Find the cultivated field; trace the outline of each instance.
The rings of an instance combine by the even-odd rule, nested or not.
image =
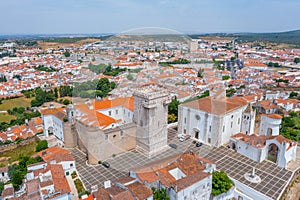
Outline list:
[[[10,99],[6,100],[3,100],[1,105],[0,106],[0,111],[7,111],[8,109],[12,109],[14,107],[24,107],[24,108],[32,106],[31,105],[30,101],[31,102],[34,98],[29,98],[21,97],[19,98]]]
[[[87,38],[85,39],[84,39],[76,41],[72,41],[66,40],[67,41],[61,40],[53,40],[53,43],[51,40],[47,41],[38,41],[38,47],[39,45],[42,49],[55,48],[59,47],[63,48],[68,47],[72,47],[74,48],[79,47],[87,43],[91,43],[94,42],[99,41],[99,39]]]
[[[15,116],[4,113],[0,113],[0,124],[2,122],[6,122],[8,123],[12,120],[17,118]]]
[[[5,152],[1,153],[0,162],[0,167],[2,166],[6,166],[9,164],[11,164],[19,160],[19,157],[21,154],[25,156],[31,156],[35,154],[36,147],[38,142],[36,141],[34,141],[30,143],[19,147],[15,149]]]

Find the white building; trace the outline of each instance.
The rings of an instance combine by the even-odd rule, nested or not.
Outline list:
[[[214,146],[219,146],[224,144],[228,142],[231,136],[242,131],[248,134],[253,133],[254,126],[255,114],[251,108],[247,109],[248,105],[246,101],[241,98],[230,98],[224,97],[218,98],[210,97],[206,97],[201,99],[186,103],[179,106],[178,121],[178,129],[179,133],[190,135],[193,138]]]
[[[48,148],[38,153],[39,156],[46,162],[50,164],[61,164],[65,173],[66,176],[70,175],[72,172],[76,171],[75,160],[71,153],[68,151],[59,147],[55,146]]]
[[[279,135],[279,131],[282,117],[276,114],[271,114],[267,115],[262,115],[261,120],[259,135],[254,134],[248,135],[241,133],[236,134],[231,137],[229,146],[236,151],[241,154],[257,162],[261,162],[267,159],[272,161],[282,168],[286,168],[287,164],[291,161],[296,159],[296,155],[297,143],[291,140],[287,139],[281,135]]]
[[[277,114],[266,114],[261,116],[261,123],[259,133],[259,135],[274,136],[280,135],[279,134],[279,132],[282,119],[282,116],[281,116]]]
[[[65,137],[64,139],[63,123],[65,118],[66,118],[66,114],[63,108],[62,109],[50,107],[49,109],[43,110],[41,111],[42,115],[43,123],[43,127],[44,135],[47,137],[54,135],[55,137],[63,142],[64,142]]]
[[[63,168],[61,164],[49,164],[41,163],[34,166],[30,166],[26,175],[26,194],[22,196],[25,200],[36,199],[45,199],[66,200],[70,200],[71,198],[70,196],[71,190],[65,175]]]
[[[211,194],[212,188],[212,177],[211,173],[216,169],[216,165],[212,162],[207,159],[199,157],[197,154],[191,153],[185,153],[177,157],[169,159],[164,162],[154,164],[145,168],[139,169],[134,172],[130,172],[132,177],[137,178],[141,182],[145,184],[148,188],[154,187],[158,189],[162,188],[166,189],[167,194],[169,195],[171,200],[194,199],[201,200],[205,200],[209,199]]]
[[[291,161],[296,159],[297,143],[285,138],[281,135],[275,136],[255,135],[257,134],[248,135],[241,133],[232,136],[230,140],[230,147],[235,150],[239,153],[257,162],[261,162],[267,159],[274,162],[279,166],[286,169],[287,164]]]

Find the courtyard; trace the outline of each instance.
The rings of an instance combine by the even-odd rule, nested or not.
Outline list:
[[[181,142],[177,139],[177,131],[173,129],[168,129],[168,143],[177,145],[176,149],[170,147],[169,149],[154,157],[149,158],[138,151],[134,150],[117,155],[106,160],[110,164],[110,168],[106,168],[101,165],[88,165],[86,161],[86,157],[84,153],[77,149],[72,149],[71,151],[76,161],[76,167],[85,186],[89,189],[93,186],[103,186],[105,181],[114,181],[123,177],[128,176],[130,170],[173,156],[179,155],[184,152],[192,151],[215,162],[218,170],[223,170],[232,178],[248,186],[273,199],[277,199],[282,191],[288,183],[293,174],[292,172],[281,168],[271,161],[266,161],[259,163],[253,161],[246,157],[239,154],[234,151],[223,146],[218,148],[207,146],[209,145],[202,145],[201,147],[197,147],[193,144],[191,139]],[[261,182],[257,184],[249,182],[244,178],[244,174],[252,172],[253,167],[255,167],[255,173],[261,178]]]

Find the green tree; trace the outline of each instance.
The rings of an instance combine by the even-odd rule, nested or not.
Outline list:
[[[70,57],[70,53],[67,49],[64,53],[65,57]]]
[[[34,98],[31,102],[31,107],[37,107],[41,105],[40,102],[39,102],[35,99]]]
[[[300,122],[299,113],[294,112],[290,112],[288,117],[283,117],[281,127],[280,134],[289,139],[300,142]]]
[[[168,123],[173,123],[177,121],[177,117],[173,114],[168,114]]]
[[[200,69],[198,72],[197,77],[203,78],[203,75],[204,69]]]
[[[224,171],[220,171],[218,172],[216,171],[212,173],[212,195],[215,196],[216,196],[223,193],[227,192],[234,184],[233,182],[227,175]]]
[[[23,107],[19,107],[17,111],[17,113],[21,114],[25,112],[25,108]]]
[[[39,152],[48,148],[48,142],[45,140],[40,141],[37,145],[36,150],[36,152]]]
[[[294,63],[298,64],[299,62],[300,64],[300,58],[298,57],[297,56],[294,60]]]
[[[21,186],[22,182],[22,181],[24,177],[24,173],[23,173],[19,170],[17,170],[13,175],[11,179],[11,181],[13,185],[14,188],[18,188],[20,184]]]
[[[289,98],[294,98],[298,96],[298,94],[299,93],[295,92],[292,91],[289,96]]]
[[[70,104],[70,101],[68,99],[64,99],[66,100],[63,100],[63,104],[66,105]]]
[[[228,75],[226,75],[222,77],[222,80],[229,80],[230,78],[230,76]]]
[[[3,181],[2,183],[0,180],[0,195],[4,189],[4,185],[5,185]]]
[[[7,82],[7,80],[6,76],[2,74],[0,77],[0,82]]]
[[[170,198],[166,191],[167,190],[162,188],[158,190],[154,188],[152,188],[153,195],[153,199],[156,200],[170,200]]]
[[[131,81],[135,78],[133,76],[130,72],[127,76],[127,79]]]
[[[172,122],[174,122],[177,121],[178,117],[178,107],[180,103],[176,98],[174,100],[173,98],[171,102],[168,106],[168,114],[170,115],[174,115],[176,117],[175,121]]]
[[[58,98],[58,89],[56,87],[54,90],[54,94],[55,98]]]

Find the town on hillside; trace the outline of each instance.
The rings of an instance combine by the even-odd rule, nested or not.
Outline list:
[[[259,43],[242,42],[230,37],[193,37],[168,30],[161,34],[153,34],[154,30],[142,29],[150,34],[140,34],[127,32],[107,37],[74,37],[0,40],[0,199],[27,200],[99,200],[191,200],[277,200],[282,199],[293,200],[299,198],[300,134],[300,48],[270,48]]]

